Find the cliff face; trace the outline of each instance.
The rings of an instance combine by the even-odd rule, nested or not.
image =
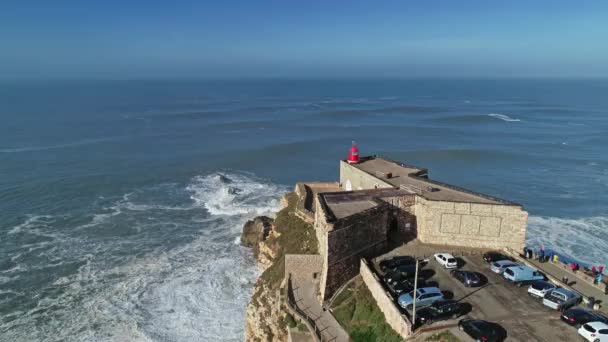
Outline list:
[[[278,213],[274,220],[266,218],[257,218],[247,223],[244,228],[244,232],[250,237],[254,236],[257,238],[249,239],[247,243],[253,246],[258,263],[264,271],[256,283],[252,297],[247,307],[245,337],[246,341],[264,342],[269,341],[287,341],[286,327],[288,319],[287,312],[281,303],[279,298],[284,276],[284,254],[316,254],[318,249],[313,227],[297,217],[294,212],[295,205],[298,199],[295,194],[291,193],[284,196],[281,201],[283,207]]]

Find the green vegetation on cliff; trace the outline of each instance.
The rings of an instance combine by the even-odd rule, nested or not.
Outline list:
[[[270,267],[265,270],[259,279],[264,282],[266,286],[272,289],[277,289],[284,277],[285,254],[318,254],[318,242],[312,225],[305,222],[295,215],[294,211],[298,199],[296,193],[288,193],[286,197],[288,205],[277,213],[274,223],[274,233],[270,235],[265,242],[268,247],[273,251],[275,256]],[[259,293],[254,293],[254,299],[258,299]]]
[[[446,330],[439,333],[437,333],[431,336],[424,341],[426,342],[460,342],[460,340],[453,335],[450,331]]]
[[[356,277],[338,296],[334,301],[332,307],[333,313],[336,318],[349,334],[353,341],[358,342],[370,342],[374,341],[385,342],[393,342],[402,341],[402,339],[386,322],[383,314],[380,310],[370,292],[362,281],[361,277]]]

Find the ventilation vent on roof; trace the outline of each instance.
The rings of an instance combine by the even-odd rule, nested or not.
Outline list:
[[[392,178],[392,173],[388,171],[376,171],[375,174],[378,178],[383,178],[388,179]]]
[[[436,192],[440,191],[440,189],[435,187],[429,186],[428,186],[426,190],[426,191],[431,192]]]

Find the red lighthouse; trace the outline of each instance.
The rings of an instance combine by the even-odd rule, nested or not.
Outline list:
[[[349,154],[347,160],[347,162],[351,164],[356,163],[357,163],[360,161],[359,156],[359,151],[357,147],[355,142],[353,140],[352,145],[351,149],[350,147]]]

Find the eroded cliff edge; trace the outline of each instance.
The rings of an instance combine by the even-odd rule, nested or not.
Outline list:
[[[253,248],[259,265],[264,270],[255,285],[254,290],[246,311],[246,322],[245,337],[246,341],[264,342],[269,341],[287,341],[287,326],[294,323],[293,318],[280,300],[281,288],[284,284],[284,276],[285,254],[318,254],[318,243],[312,225],[305,222],[295,215],[295,209],[298,199],[295,193],[287,193],[281,200],[282,208],[277,214],[274,220],[267,217],[258,217],[246,223],[243,230],[242,243]]]

